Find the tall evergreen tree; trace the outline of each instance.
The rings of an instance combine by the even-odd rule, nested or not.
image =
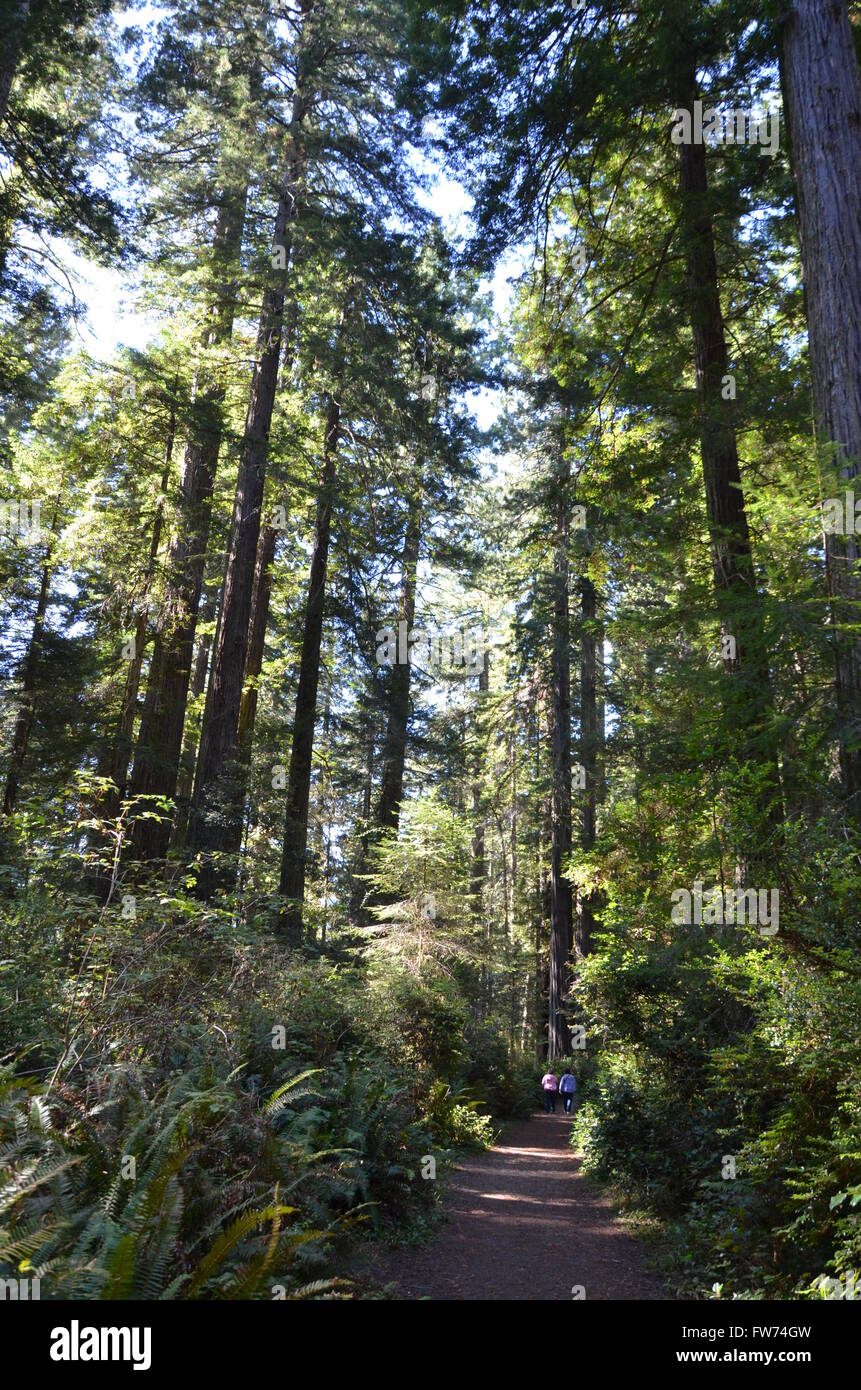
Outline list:
[[[218,82],[220,127],[213,161],[216,184],[211,252],[198,276],[201,314],[194,397],[188,421],[175,529],[169,545],[164,586],[130,788],[133,797],[173,798],[176,793],[196,628],[203,584],[218,459],[222,447],[228,358],[239,291],[239,273],[249,191],[248,163],[260,101],[259,59],[247,42],[221,51],[226,71]],[[170,836],[170,819],[152,814],[135,822],[135,849],[143,858],[164,857]],[[160,59],[152,64],[144,90],[158,93],[178,58],[173,34],[167,35]],[[172,144],[182,150],[183,123],[169,126],[167,155],[160,151],[170,176]],[[199,86],[209,77],[208,64],[194,79]],[[202,202],[208,195],[198,183],[194,196]],[[177,193],[168,181],[167,200]],[[175,90],[168,84],[169,102]],[[206,169],[197,169],[198,180]]]
[[[861,204],[861,85],[856,48],[845,4],[823,6],[812,0],[797,0],[778,16],[782,37],[781,60],[797,198],[798,225],[805,290],[817,442],[829,473],[835,464],[840,478],[849,483],[857,475],[861,453],[861,286],[858,271]],[[861,596],[858,547],[855,535],[829,531],[826,538],[835,635],[836,685],[842,772],[848,804],[856,819],[861,813],[861,645],[856,634]]]

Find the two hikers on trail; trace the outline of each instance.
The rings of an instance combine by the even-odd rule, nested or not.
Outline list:
[[[567,1067],[560,1080],[549,1070],[542,1078],[541,1085],[544,1095],[545,1113],[555,1113],[556,1095],[560,1095],[564,1103],[565,1113],[570,1113],[576,1086],[576,1079]]]

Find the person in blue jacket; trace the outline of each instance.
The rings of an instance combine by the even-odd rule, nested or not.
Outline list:
[[[565,1113],[570,1113],[576,1088],[576,1078],[567,1068],[562,1075],[559,1082],[559,1093],[564,1103]]]

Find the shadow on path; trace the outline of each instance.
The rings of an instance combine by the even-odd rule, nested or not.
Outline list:
[[[580,1160],[568,1144],[570,1120],[562,1114],[541,1115],[508,1126],[502,1139],[492,1150],[465,1158],[450,1179],[445,1198],[446,1220],[438,1235],[423,1247],[388,1252],[376,1262],[371,1274],[383,1284],[394,1284],[393,1295],[399,1299],[484,1300],[571,1300],[573,1285],[584,1286],[586,1300],[658,1300],[668,1297],[658,1278],[647,1270],[640,1245],[618,1224],[609,1201],[582,1176]]]

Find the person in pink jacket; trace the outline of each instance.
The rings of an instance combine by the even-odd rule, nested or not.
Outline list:
[[[558,1090],[558,1079],[549,1069],[542,1078],[541,1083],[542,1089],[544,1093],[545,1113],[555,1112],[555,1107],[556,1097]]]

